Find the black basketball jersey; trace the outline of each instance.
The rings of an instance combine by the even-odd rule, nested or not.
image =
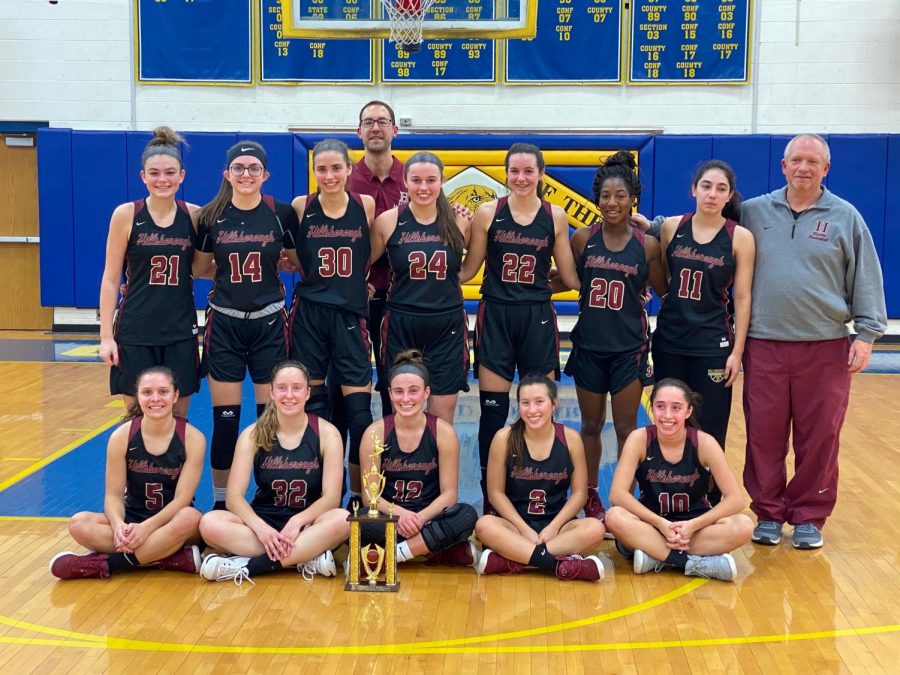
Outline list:
[[[509,303],[534,302],[543,302],[550,299],[549,274],[555,237],[555,230],[550,202],[543,201],[531,225],[523,226],[514,221],[508,203],[508,198],[504,197],[498,200],[494,218],[488,231],[488,240],[483,283],[481,289],[482,296],[491,300]]]
[[[426,413],[426,426],[418,447],[410,454],[400,449],[394,424],[394,414],[383,417],[385,444],[386,448],[381,457],[381,467],[386,479],[383,498],[413,512],[419,512],[431,504],[440,494],[438,462],[439,456],[437,442],[437,417]]]
[[[634,352],[645,346],[649,339],[649,326],[645,304],[650,299],[647,288],[648,268],[644,246],[644,234],[636,229],[622,251],[610,251],[604,243],[601,222],[592,226],[577,268],[581,282],[579,304],[579,316],[571,336],[573,344],[578,347],[600,353]]]
[[[636,476],[640,491],[639,501],[649,509],[661,516],[685,519],[701,514],[710,508],[707,498],[710,472],[700,464],[698,452],[698,432],[696,428],[686,427],[687,435],[681,460],[673,465],[664,459],[659,444],[656,425],[646,426],[647,438],[646,458],[638,465]]]
[[[283,448],[277,440],[270,451],[259,448],[254,458],[254,477],[257,487],[251,506],[267,509],[282,509],[291,515],[296,515],[320,498],[322,493],[323,464],[321,456],[318,416],[307,412],[308,424],[298,447],[290,449]]]
[[[208,299],[217,306],[247,312],[257,311],[284,299],[284,288],[279,277],[277,266],[282,248],[295,249],[296,215],[291,205],[263,195],[262,201],[254,209],[247,211],[239,209],[229,202],[216,222],[210,226],[199,225],[200,251],[214,254],[216,265],[215,283]]]
[[[386,302],[389,308],[410,311],[439,312],[462,308],[463,301],[459,278],[462,256],[441,239],[436,224],[422,225],[415,218],[411,210],[404,205],[399,208],[396,228],[388,240],[386,249],[392,271],[392,279]]]
[[[523,454],[521,466],[517,466],[515,458],[507,457],[506,494],[521,517],[527,521],[540,520],[550,522],[560,511],[566,502],[574,467],[565,437],[565,429],[562,424],[554,423],[555,436],[549,457],[541,461],[533,459],[527,449]]]
[[[141,434],[141,425],[143,417],[131,419],[126,454],[126,490],[124,502],[126,510],[134,512],[157,512],[171,502],[174,497],[177,483],[186,459],[185,438],[186,420],[176,416],[175,431],[166,451],[160,455],[155,455],[148,452]]]
[[[178,201],[174,219],[171,225],[165,228],[156,226],[145,200],[134,201],[134,216],[125,254],[125,289],[120,300],[114,331],[116,341],[121,344],[158,346],[170,344],[195,337],[198,329],[194,304],[191,267],[197,239],[188,209],[184,202]]]
[[[350,311],[361,316],[368,316],[368,297],[366,277],[371,249],[367,216],[361,198],[353,193],[349,193],[349,198],[344,216],[334,219],[325,214],[317,193],[308,197],[303,217],[298,229],[297,248],[300,265],[301,282],[294,287],[299,298],[319,304]]]
[[[731,292],[736,267],[732,242],[736,223],[729,219],[709,243],[700,245],[694,239],[692,229],[692,213],[683,217],[666,251],[666,259],[671,277],[666,295],[662,301],[653,338],[654,345],[673,353],[694,356],[716,356],[730,353],[734,343]]]

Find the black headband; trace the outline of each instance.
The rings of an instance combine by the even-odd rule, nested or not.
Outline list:
[[[393,367],[389,374],[389,381],[391,381],[397,376],[403,374],[413,374],[422,378],[425,386],[429,386],[429,378],[427,370],[423,367],[415,363],[408,362],[406,363],[402,363]]]
[[[263,167],[267,169],[267,160],[265,150],[261,147],[255,144],[250,143],[242,144],[239,143],[231,147],[227,154],[226,164],[230,166],[233,161],[238,157],[243,156],[252,156],[259,160]]]

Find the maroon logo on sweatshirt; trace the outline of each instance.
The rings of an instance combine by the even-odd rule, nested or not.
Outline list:
[[[829,241],[829,238],[827,234],[829,223],[821,221],[817,221],[814,232],[810,233],[809,238],[821,241]]]

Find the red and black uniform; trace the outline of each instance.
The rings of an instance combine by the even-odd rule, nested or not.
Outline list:
[[[285,294],[277,268],[281,250],[295,248],[296,214],[291,206],[265,195],[256,207],[247,211],[239,209],[229,202],[216,222],[210,226],[199,225],[200,251],[213,253],[216,265],[215,283],[209,297],[204,357],[210,375],[218,381],[243,382],[245,369],[249,369],[253,383],[268,383],[274,364],[286,357],[287,351],[284,304]]]
[[[392,271],[392,280],[387,299],[387,308],[381,325],[382,341],[381,359],[386,370],[390,368],[397,353],[412,348],[422,351],[432,377],[430,384],[432,394],[444,395],[468,390],[467,378],[469,363],[467,322],[459,279],[462,256],[441,238],[434,223],[422,225],[416,220],[411,209],[400,207],[396,228],[388,240],[386,248]]]
[[[291,313],[291,356],[305,364],[314,380],[325,378],[331,365],[336,384],[363,386],[371,382],[371,368],[367,322],[368,315],[366,274],[371,248],[367,216],[361,198],[350,192],[345,213],[337,219],[325,215],[317,193],[308,198],[297,236],[297,249],[300,265],[301,282],[295,288],[295,298]]]
[[[254,458],[254,478],[257,489],[251,504],[254,512],[276,530],[282,530],[290,518],[300,513],[322,496],[323,473],[319,429],[319,418],[313,414],[307,414],[308,423],[298,447],[289,449],[283,448],[277,440],[270,451],[259,448]]]
[[[534,460],[526,447],[519,462],[515,457],[507,457],[505,493],[518,513],[533,530],[539,532],[557,516],[566,503],[574,467],[566,440],[564,425],[553,422],[555,435],[549,456],[543,460]]]
[[[400,448],[394,424],[394,414],[383,417],[385,444],[386,449],[381,456],[381,470],[385,476],[385,489],[382,496],[386,500],[414,512],[418,512],[430,505],[440,494],[440,486],[438,466],[437,425],[437,418],[426,413],[426,425],[417,448],[411,452],[405,452]]]
[[[142,416],[131,419],[126,454],[126,491],[124,501],[126,523],[141,523],[156,514],[173,500],[180,475],[186,459],[185,436],[186,422],[184,418],[176,417],[175,431],[166,451],[159,455],[152,454],[146,448],[141,431]]]
[[[495,215],[489,229],[484,276],[476,326],[476,362],[511,382],[517,368],[522,373],[555,371],[559,366],[556,315],[550,300],[549,274],[555,238],[555,230],[550,202],[543,201],[532,222],[523,226],[514,221],[508,203],[508,198],[498,199]]]
[[[674,377],[684,381],[704,399],[698,419],[701,428],[712,435],[724,447],[731,405],[732,388],[725,388],[724,366],[734,344],[733,311],[731,293],[736,267],[733,251],[733,237],[737,223],[728,219],[709,243],[700,244],[694,239],[691,214],[687,214],[682,219],[665,253],[670,277],[667,293],[663,299],[653,337],[653,356],[656,379]]]
[[[154,222],[145,199],[134,201],[134,216],[125,254],[125,289],[119,304],[113,331],[119,354],[119,365],[112,368],[110,375],[110,393],[134,396],[137,376],[142,370],[155,365],[163,365],[172,369],[181,394],[190,396],[199,389],[197,336],[198,332],[194,303],[191,268],[197,238],[186,203],[178,200],[174,219],[169,227],[160,227]]]
[[[640,491],[639,501],[647,508],[666,519],[674,521],[692,519],[710,510],[707,493],[710,476],[709,470],[700,464],[698,435],[697,428],[686,427],[686,436],[682,458],[676,463],[670,463],[663,457],[658,438],[656,426],[646,426],[647,438],[646,458],[637,466],[636,477]]]
[[[603,238],[602,223],[592,226],[577,268],[581,282],[578,319],[571,335],[573,350],[566,366],[566,373],[573,375],[577,386],[595,393],[617,392],[638,378],[645,385],[652,383],[652,366],[648,364],[649,340],[649,326],[645,304],[649,299],[647,284],[649,271],[644,248],[644,234],[636,229],[622,250],[616,251],[607,248]]]

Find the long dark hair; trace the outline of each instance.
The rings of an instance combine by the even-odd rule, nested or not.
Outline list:
[[[741,210],[741,196],[736,187],[736,178],[733,168],[726,162],[719,159],[712,159],[701,164],[696,173],[692,182],[692,187],[696,188],[705,173],[710,170],[717,169],[721,171],[725,176],[731,190],[733,191],[732,196],[722,209],[722,216],[739,223]]]
[[[520,414],[515,422],[511,425],[509,434],[507,438],[507,458],[512,457],[515,463],[520,468],[523,464],[523,458],[526,451],[525,434],[525,423]],[[519,400],[522,388],[531,385],[544,385],[547,389],[549,398],[555,405],[558,400],[557,384],[544,373],[530,373],[521,378],[517,390],[517,401]]]
[[[686,419],[685,424],[694,428],[701,429],[697,419],[699,416],[702,405],[702,396],[698,393],[694,391],[682,380],[676,378],[668,377],[656,382],[653,388],[650,396],[651,406],[655,400],[660,389],[667,387],[672,387],[680,390],[683,394],[688,404],[692,409],[691,415]]]
[[[465,244],[464,238],[456,222],[456,214],[442,188],[438,195],[436,204],[437,208],[437,217],[436,221],[437,231],[442,240],[457,253],[462,256]],[[420,151],[411,156],[404,165],[404,179],[406,179],[411,166],[418,163],[432,164],[437,167],[442,178],[444,168],[440,159],[433,153],[426,151]]]
[[[539,147],[533,144],[519,142],[511,145],[505,157],[504,164],[508,173],[510,157],[515,154],[529,154],[534,156],[539,171],[543,172],[545,168],[545,162],[541,151]],[[539,180],[537,187],[537,196],[543,199],[545,188],[543,181]]]
[[[221,216],[226,206],[232,201],[233,191],[231,184],[226,177],[223,176],[222,182],[218,191],[211,201],[202,207],[198,214],[198,220],[201,224],[211,227]],[[234,149],[240,147],[252,147],[257,150],[265,157],[265,151],[262,145],[253,141],[244,141],[234,145],[228,150],[226,157],[229,157]],[[228,168],[226,165],[226,172]]]
[[[134,399],[128,407],[122,421],[127,422],[143,415],[137,396],[140,386],[141,381],[145,376],[153,374],[161,374],[169,380],[176,393],[179,389],[175,374],[171,369],[163,365],[155,365],[142,370],[137,377],[135,381],[135,395]]]

